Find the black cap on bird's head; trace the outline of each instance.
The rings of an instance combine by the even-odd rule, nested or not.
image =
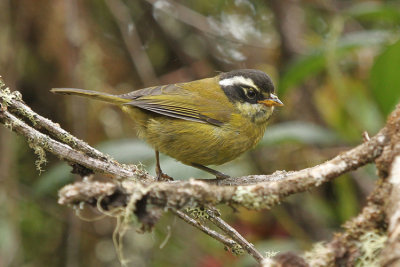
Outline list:
[[[242,69],[220,74],[219,84],[231,102],[247,102],[253,104],[261,103],[267,106],[283,106],[283,104],[274,93],[275,89],[271,78],[265,73],[259,70],[247,69]]]

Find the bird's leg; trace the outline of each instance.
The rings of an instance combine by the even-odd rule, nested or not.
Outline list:
[[[202,170],[212,174],[216,176],[217,179],[225,179],[230,178],[230,176],[223,173],[210,168],[200,164],[195,163],[191,163],[191,166]]]
[[[161,166],[160,168],[159,155],[159,151],[157,150],[155,150],[156,163],[156,167],[155,172],[156,170],[157,179],[160,180],[162,173]]]
[[[157,150],[155,150],[156,163],[156,167],[155,172],[156,170],[157,180],[160,181],[169,181],[173,180],[173,178],[162,172],[160,165],[159,155],[159,151]]]

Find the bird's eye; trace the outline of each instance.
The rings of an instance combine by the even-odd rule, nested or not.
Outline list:
[[[249,99],[254,99],[256,95],[256,92],[252,89],[247,89],[246,91],[245,89],[246,95]]]

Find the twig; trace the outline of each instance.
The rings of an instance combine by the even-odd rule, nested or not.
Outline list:
[[[204,225],[200,222],[190,217],[190,216],[179,210],[174,209],[170,209],[170,211],[189,224],[199,229],[206,234],[217,240],[229,248],[234,248],[237,244],[235,241],[211,229]]]
[[[34,112],[22,102],[19,98],[18,92],[14,92],[7,95],[5,91],[0,91],[0,122],[15,132],[25,137],[30,144],[38,147],[56,155],[60,158],[86,167],[97,172],[108,174],[118,178],[128,178],[135,177],[145,181],[154,180],[154,178],[141,171],[134,165],[124,165],[117,162],[86,144],[82,141],[74,137],[56,124]],[[40,128],[45,128],[53,135],[61,139],[59,141],[55,140],[39,131]],[[11,112],[17,113],[26,120],[31,122],[33,126],[30,126],[24,121],[15,116]],[[69,144],[75,145],[75,149],[70,146]]]
[[[65,144],[59,142],[52,139],[48,136],[41,133],[29,126],[24,122],[8,112],[6,111],[0,113],[0,121],[4,124],[10,125],[13,131],[27,138],[30,142],[35,144],[65,160],[77,163],[93,170],[104,173],[103,169],[108,171],[105,172],[121,178],[135,177],[137,169],[133,168],[134,169],[125,168],[122,166],[111,162],[107,162],[95,158],[89,157]]]
[[[250,243],[233,228],[223,220],[220,218],[219,214],[217,214],[215,210],[209,209],[205,210],[209,216],[209,220],[212,222],[221,229],[235,241],[244,249],[254,258],[260,263],[264,260],[264,258],[261,254],[261,253],[256,250],[253,244]]]
[[[362,134],[364,142],[365,141],[369,141],[370,139],[369,135],[367,131],[364,131]]]
[[[41,128],[45,129],[52,135],[59,140],[67,144],[72,147],[85,153],[90,156],[100,159],[110,159],[107,155],[90,146],[85,142],[77,138],[68,132],[61,128],[59,124],[55,123],[48,119],[36,113],[29,107],[22,102],[17,100],[18,98],[17,96],[16,99],[11,99],[7,107],[10,111],[29,120],[35,128],[39,129]],[[14,94],[18,94],[18,92],[13,92]]]

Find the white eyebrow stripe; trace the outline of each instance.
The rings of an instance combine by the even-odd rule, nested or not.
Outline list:
[[[258,88],[254,83],[252,79],[246,78],[242,76],[235,76],[233,77],[224,79],[219,81],[219,84],[222,86],[230,86],[239,84],[243,84],[250,87],[255,88],[257,91],[258,89]]]

